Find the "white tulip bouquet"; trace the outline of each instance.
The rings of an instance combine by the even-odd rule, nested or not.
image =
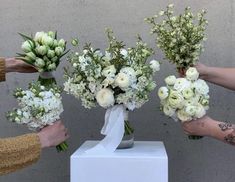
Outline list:
[[[66,80],[64,84],[64,90],[68,93],[73,95],[77,98],[81,100],[82,104],[85,108],[91,108],[99,105],[104,108],[107,109],[105,119],[105,125],[102,130],[101,134],[109,135],[104,131],[109,129],[113,132],[120,129],[120,132],[116,132],[117,136],[115,140],[114,134],[110,134],[110,138],[113,138],[115,144],[111,144],[112,146],[109,151],[115,150],[124,134],[124,136],[133,134],[133,130],[126,118],[125,114],[126,110],[133,110],[136,108],[140,108],[149,98],[149,93],[157,86],[153,78],[155,72],[160,70],[160,65],[158,61],[154,60],[147,63],[148,58],[154,53],[139,36],[135,47],[125,49],[123,42],[117,40],[113,35],[113,31],[107,28],[107,34],[109,42],[109,46],[103,54],[99,49],[93,49],[90,44],[87,44],[81,52],[75,52],[71,53],[68,59],[74,69],[70,70],[66,70],[65,74]],[[116,126],[110,126],[112,122]],[[119,122],[120,127],[116,127]],[[124,120],[125,122],[125,132],[124,129]],[[117,129],[110,129],[113,127]]]
[[[54,32],[51,31],[47,32],[37,32],[34,37],[27,36],[23,34],[20,33],[20,34],[24,40],[21,47],[24,53],[16,53],[18,54],[18,58],[22,60],[36,68],[39,72],[48,72],[55,71],[60,62],[61,57],[62,57],[69,51],[66,51],[66,41],[63,39],[57,39],[57,32]]]
[[[169,76],[165,79],[166,86],[160,87],[158,91],[158,95],[161,101],[161,109],[164,113],[166,115],[176,120],[180,120],[182,122],[194,120],[203,117],[206,113],[209,108],[209,88],[205,81],[201,79],[198,79],[199,75],[198,71],[194,67],[190,67],[186,72],[186,78],[177,78],[173,75]],[[202,138],[199,136],[189,136],[190,139],[197,139]]]
[[[18,102],[19,108],[13,110],[7,113],[7,117],[9,121],[15,122],[18,124],[22,124],[27,126],[30,130],[37,131],[41,129],[46,126],[51,125],[56,121],[60,119],[60,115],[63,111],[63,108],[61,94],[61,89],[55,85],[49,89],[43,86],[39,82],[35,82],[30,84],[28,90],[23,90],[19,88],[15,90],[14,95]],[[66,150],[68,146],[65,142],[56,147],[58,151],[62,151]]]
[[[208,23],[205,17],[206,12],[207,11],[203,10],[195,15],[192,13],[190,7],[186,7],[183,13],[178,15],[174,15],[174,5],[170,3],[167,7],[165,11],[160,11],[158,15],[154,15],[153,17],[147,18],[144,20],[152,26],[151,33],[156,35],[156,41],[157,45],[164,53],[166,59],[172,63],[176,64],[178,71],[186,70],[191,66],[195,65],[196,61],[198,61],[200,55],[203,50],[203,46],[202,42],[206,40],[205,34],[206,26]]]

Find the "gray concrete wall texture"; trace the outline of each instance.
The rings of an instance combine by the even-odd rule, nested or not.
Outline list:
[[[156,49],[156,60],[162,60],[163,56],[154,43],[154,39],[149,33],[149,26],[142,20],[146,17],[153,15],[170,3],[174,3],[178,12],[188,5],[195,11],[204,8],[208,10],[207,17],[210,23],[207,30],[208,40],[205,44],[205,51],[200,58],[201,62],[209,65],[234,67],[235,43],[235,21],[234,17],[235,5],[235,0],[172,0],[101,0],[39,0],[35,1],[29,0],[0,0],[0,50],[1,56],[10,57],[20,50],[20,46],[22,41],[17,32],[28,33],[44,30],[57,30],[59,36],[69,40],[75,36],[79,36],[81,43],[90,42],[95,46],[104,49],[107,44],[104,32],[105,27],[112,27],[117,37],[122,40],[128,45],[133,45],[137,33],[141,34],[144,40]],[[234,152],[234,147],[207,137],[199,141],[189,141],[183,133],[179,123],[174,122],[163,115],[158,109],[159,101],[154,91],[151,95],[151,100],[140,109],[136,110],[129,115],[134,124],[136,140],[156,140],[164,141],[169,158],[169,182],[235,182],[234,166],[235,161]],[[70,148],[68,152],[58,154],[54,148],[44,150],[38,163],[27,168],[9,175],[0,177],[0,182],[69,182],[69,157],[85,140],[102,138],[99,132],[103,124],[105,110],[100,108],[87,110],[72,96],[64,94],[63,101],[65,110],[62,117],[71,134],[69,141]],[[15,136],[29,132],[26,128],[9,122],[5,118],[4,113],[14,107],[16,103],[12,95],[13,89],[20,86],[25,88],[29,81],[36,79],[38,74],[12,74],[7,75],[7,82],[0,84],[0,137]],[[235,97],[234,92],[210,84],[211,92],[211,107],[208,115],[218,120],[235,122]],[[158,86],[163,85],[163,80],[167,75],[175,73],[174,66],[164,62],[161,68],[161,72],[157,74],[156,79]],[[56,74],[58,83],[62,85],[63,66],[67,65],[65,60],[60,66]]]

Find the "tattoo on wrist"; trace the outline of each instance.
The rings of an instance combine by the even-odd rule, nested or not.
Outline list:
[[[233,125],[230,123],[225,122],[227,123],[222,123],[218,124],[218,125],[221,130],[221,131],[225,132],[226,131],[231,130],[231,133],[230,133],[224,137],[224,141],[229,144],[234,145],[235,145],[235,129],[234,125]]]
[[[230,123],[229,123],[225,122],[227,123],[222,123],[218,124],[218,125],[222,131],[225,131],[233,129],[233,125]]]

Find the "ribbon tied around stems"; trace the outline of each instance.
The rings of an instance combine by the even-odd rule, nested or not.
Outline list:
[[[40,77],[44,79],[47,79],[54,78],[53,72],[40,72]]]
[[[122,140],[122,139],[124,135],[124,121],[126,112],[126,108],[122,105],[116,105],[106,110],[105,117],[105,122],[103,127],[101,131],[101,134],[105,135],[105,138],[100,141],[97,145],[92,148],[87,150],[86,153],[92,154],[105,153],[110,153],[114,152]]]

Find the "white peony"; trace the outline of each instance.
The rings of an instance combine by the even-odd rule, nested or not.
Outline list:
[[[186,78],[191,81],[194,81],[198,79],[199,75],[199,73],[195,67],[190,67],[186,72]]]
[[[173,75],[171,75],[165,78],[165,83],[170,86],[174,85],[176,81],[176,77]]]
[[[158,61],[154,60],[150,61],[150,68],[155,72],[160,70],[160,65]]]
[[[180,92],[190,87],[191,83],[191,82],[184,78],[177,78],[175,84],[174,85],[174,89]]]
[[[167,98],[169,94],[169,91],[167,87],[160,87],[158,91],[158,95],[161,100],[163,100]]]
[[[121,89],[125,89],[129,87],[131,85],[130,80],[130,78],[127,74],[123,73],[119,72],[121,73],[117,73],[119,74],[117,75],[115,80],[115,84],[121,88]]]
[[[102,88],[104,89],[99,90],[96,95],[96,99],[98,103],[101,107],[107,108],[114,105],[115,102],[113,92],[112,90],[107,88]]]
[[[195,88],[196,92],[200,94],[207,95],[209,92],[209,88],[207,84],[204,80],[199,79],[193,83],[193,87]]]

